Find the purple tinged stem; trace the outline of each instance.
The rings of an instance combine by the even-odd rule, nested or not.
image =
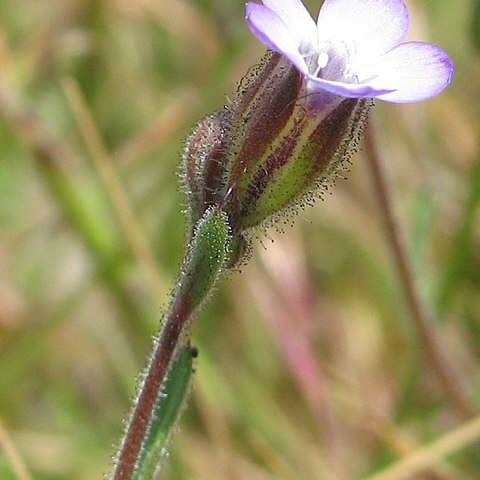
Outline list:
[[[180,289],[179,293],[166,317],[160,338],[155,342],[153,354],[138,398],[133,412],[113,475],[111,480],[131,480],[140,451],[161,387],[164,382],[184,328],[189,322],[192,313],[192,309],[188,291]]]
[[[426,359],[461,418],[469,419],[478,413],[468,397],[462,377],[452,366],[447,358],[434,329],[432,313],[424,303],[419,294],[400,226],[397,222],[392,201],[381,158],[376,145],[374,127],[371,120],[366,130],[365,141],[365,150],[377,199],[384,222],[389,245],[402,287],[406,304],[418,333]]]
[[[222,274],[224,265],[230,260],[229,255],[230,229],[226,221],[226,215],[218,209],[210,208],[195,227],[193,236],[188,246],[180,277],[172,299],[171,305],[164,319],[159,339],[155,342],[151,359],[131,415],[115,468],[112,480],[131,480],[139,460],[141,449],[154,413],[160,389],[165,382],[177,348],[185,343],[188,339],[186,331],[194,317],[199,311],[209,293]]]

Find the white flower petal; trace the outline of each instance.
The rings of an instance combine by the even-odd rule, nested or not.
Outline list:
[[[408,30],[409,22],[409,15],[403,0],[325,0],[319,13],[317,25],[320,40],[332,40],[353,43],[362,58],[373,58],[388,51],[398,45],[404,38]]]
[[[304,74],[308,74],[308,69],[304,59],[299,52],[297,44],[293,35],[282,19],[274,12],[265,6],[250,2],[246,3],[246,17],[247,23],[252,32],[269,48],[287,57],[298,70]]]
[[[435,45],[421,42],[408,42],[400,45],[379,58],[377,67],[375,72],[376,76],[369,84],[375,87],[394,88],[393,92],[377,96],[379,99],[396,103],[407,103],[421,101],[432,97],[438,94],[450,84],[454,71],[454,66],[452,61],[444,51]]]
[[[310,14],[303,4],[301,0],[262,0],[264,5],[277,14],[284,22],[291,32],[299,48],[302,53],[312,49],[316,45],[317,39],[317,32],[315,23]]]

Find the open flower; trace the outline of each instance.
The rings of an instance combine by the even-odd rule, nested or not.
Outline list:
[[[240,84],[234,101],[223,110],[202,120],[187,141],[184,158],[185,182],[193,224],[210,209],[220,207],[227,215],[233,238],[237,238],[235,259],[242,256],[244,234],[253,227],[280,219],[285,212],[310,203],[328,186],[329,179],[338,174],[355,151],[364,129],[372,98],[401,103],[420,101],[438,94],[450,83],[454,68],[451,60],[444,51],[434,45],[418,42],[401,43],[408,31],[409,17],[403,0],[324,0],[316,25],[300,0],[262,0],[263,4],[249,2],[246,6],[247,21],[252,31],[269,49],[263,60],[249,72]]]
[[[325,0],[319,14],[316,25],[300,0],[262,0],[264,5],[248,2],[246,6],[246,19],[251,30],[267,47],[285,56],[307,80],[307,87],[310,92],[327,92],[345,97],[360,98],[376,98],[397,103],[408,103],[428,99],[438,94],[450,83],[454,69],[452,61],[443,50],[432,44],[420,42],[401,43],[406,36],[409,24],[409,15],[403,0]]]

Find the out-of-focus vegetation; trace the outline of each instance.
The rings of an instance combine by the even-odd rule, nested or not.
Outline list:
[[[1,0],[0,5],[0,479],[89,480],[107,473],[134,390],[134,378],[143,366],[183,255],[186,226],[177,175],[182,142],[192,123],[232,99],[237,82],[264,51],[243,23],[244,0]],[[347,181],[341,181],[313,208],[304,211],[283,233],[258,234],[250,263],[224,283],[194,328],[194,343],[200,349],[190,403],[171,446],[164,473],[164,479],[344,480],[365,478],[413,454],[430,456],[428,472],[388,478],[471,479],[480,477],[480,428],[474,423],[466,434],[467,412],[461,410],[438,381],[405,302],[384,232],[365,159],[360,151],[354,159]],[[419,105],[377,105],[373,113],[399,220],[404,230],[421,300],[434,315],[433,331],[473,408],[480,406],[480,148],[480,66],[478,0],[408,0],[412,21],[410,37],[440,44],[455,60],[457,71],[453,85],[437,98]],[[424,448],[426,443],[445,442],[441,457]],[[308,2],[314,12],[318,2]]]

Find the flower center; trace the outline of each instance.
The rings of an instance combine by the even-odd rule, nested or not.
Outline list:
[[[321,42],[315,49],[306,59],[311,74],[322,79],[347,83],[358,83],[358,75],[356,74],[354,66],[355,62],[356,50],[355,45],[351,42]]]

